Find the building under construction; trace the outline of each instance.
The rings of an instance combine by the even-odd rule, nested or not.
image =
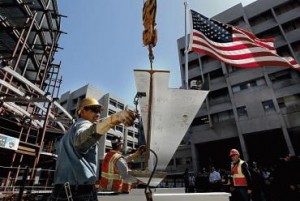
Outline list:
[[[0,120],[0,192],[0,196],[5,199],[18,199],[30,191],[31,195],[40,190],[46,190],[48,186],[52,186],[52,181],[55,164],[55,150],[54,146],[56,139],[60,137],[72,122],[72,118],[57,101],[61,81],[60,72],[61,64],[54,64],[54,55],[60,49],[58,42],[61,34],[60,25],[62,16],[59,12],[56,0],[0,0]]]

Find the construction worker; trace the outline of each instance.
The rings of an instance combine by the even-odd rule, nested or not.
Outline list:
[[[128,174],[129,169],[128,166],[128,162],[130,162],[136,158],[142,155],[145,151],[145,146],[140,146],[138,150],[132,154],[126,157],[122,156],[121,152],[123,148],[123,141],[121,137],[114,136],[111,141],[112,146],[112,150],[107,153],[102,163],[101,170],[101,177],[99,186],[102,191],[112,191],[118,193],[129,193],[131,189],[133,183],[137,183],[138,181],[136,178]]]
[[[236,149],[231,149],[229,154],[232,160],[231,167],[231,168],[230,189],[232,197],[232,201],[247,201],[250,199],[251,189],[251,177],[249,169],[247,163],[240,158],[240,154],[238,150]]]
[[[98,142],[101,137],[105,135],[108,130],[116,125],[123,123],[125,126],[129,126],[133,125],[135,117],[134,113],[129,111],[121,111],[113,114],[107,118],[100,121],[100,111],[104,108],[95,98],[84,98],[79,104],[76,111],[78,118],[74,124],[69,129],[59,142],[57,148],[58,156],[56,164],[56,171],[54,177],[54,183],[55,185],[52,193],[48,200],[52,201],[56,200],[97,201],[97,193],[94,186],[99,173]]]

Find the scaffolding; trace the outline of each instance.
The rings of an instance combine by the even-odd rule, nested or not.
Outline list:
[[[62,78],[59,74],[62,63],[54,64],[54,54],[61,48],[58,44],[58,40],[63,33],[60,29],[61,18],[65,16],[59,14],[56,0],[0,0],[0,158],[0,192],[2,197],[13,197],[21,200],[22,194],[27,192],[32,193],[35,191],[46,190],[52,185],[53,174],[55,167],[55,142],[61,137],[72,122],[72,117],[57,101]]]

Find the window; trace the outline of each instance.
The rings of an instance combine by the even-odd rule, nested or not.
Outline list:
[[[277,54],[284,57],[288,57],[291,56],[291,53],[287,45],[286,46],[282,46],[278,48],[277,49]]]
[[[106,139],[107,140],[111,141],[113,137],[113,135],[108,133],[107,132]]]
[[[120,110],[124,110],[124,104],[120,103],[117,103],[117,108],[122,109]]]
[[[282,26],[285,32],[287,33],[289,32],[300,28],[300,18],[297,18],[284,24]]]
[[[204,117],[199,117],[194,119],[191,125],[193,126],[200,125],[209,124],[209,121],[208,116],[202,116]]]
[[[259,86],[265,86],[266,84],[266,82],[264,78],[260,78],[255,80],[250,81],[237,85],[232,86],[233,93],[236,93],[240,91],[247,90],[255,88]]]
[[[85,95],[83,95],[79,97],[79,101],[83,100],[85,97]]]
[[[245,25],[245,19],[244,21],[243,17],[239,17],[239,18],[232,21],[227,24],[229,24],[233,26],[237,26],[242,27]]]
[[[176,158],[176,165],[183,165],[184,164],[184,160],[183,159],[185,158]]]
[[[248,115],[247,111],[246,106],[242,106],[237,108],[237,113],[239,118],[248,117]]]
[[[230,100],[228,92],[228,89],[226,88],[222,88],[224,89],[215,90],[217,91],[210,92],[208,96],[209,96],[210,104],[213,105],[219,104],[227,102],[231,101]]]
[[[73,105],[76,105],[78,101],[78,99],[76,98],[72,100]]]
[[[300,7],[300,4],[298,0],[291,0],[293,1],[289,1],[281,5],[280,5],[274,9],[276,14],[279,15],[280,15],[289,11],[297,8]]]
[[[116,113],[116,112],[110,109],[109,108],[108,115],[112,115],[112,114]]]
[[[134,135],[133,131],[129,130],[128,131],[128,136],[134,137]]]
[[[191,157],[187,157],[186,159],[186,163],[187,165],[192,163],[192,158]]]
[[[271,74],[270,73],[269,77],[272,82],[273,83],[285,80],[291,79],[291,73],[290,69],[287,69],[285,70]]]
[[[119,125],[118,125],[115,127],[117,131],[123,132],[123,126]]]
[[[221,68],[216,70],[215,70],[209,73],[210,77],[211,80],[221,77],[223,77],[223,72]]]
[[[67,101],[64,101],[60,103],[61,106],[65,108],[66,108],[67,104]]]
[[[267,38],[277,38],[281,36],[282,36],[280,29],[277,27],[270,29],[263,32],[257,34],[257,37],[262,39]]]
[[[268,101],[263,101],[262,104],[265,112],[275,111],[275,107],[273,101],[271,100],[266,100]]]
[[[284,100],[284,98],[278,98],[277,101],[280,109],[281,108],[285,108],[286,106]]]
[[[191,61],[188,63],[189,67],[189,69],[191,69],[196,68],[200,66],[199,64],[199,60],[198,59],[194,59],[196,60]]]
[[[249,22],[251,26],[255,26],[260,24],[271,19],[273,19],[273,15],[272,15],[271,11],[267,11],[254,17],[250,19],[249,18]]]
[[[222,122],[232,119],[234,119],[234,115],[232,110],[227,110],[229,111],[226,111],[218,113],[212,115],[212,121],[215,123]]]
[[[296,53],[300,52],[300,41],[298,41],[293,43],[292,42],[292,47],[295,53]]]
[[[115,107],[117,106],[117,101],[116,101],[112,99],[110,99],[109,102],[109,104]]]
[[[232,73],[243,69],[243,68],[231,66],[230,65],[226,65],[229,73]]]

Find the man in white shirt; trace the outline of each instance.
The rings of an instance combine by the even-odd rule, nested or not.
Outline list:
[[[211,169],[210,175],[209,173],[209,178],[210,188],[212,192],[218,192],[220,191],[221,183],[220,184],[221,178],[220,173],[218,171],[217,172],[213,166]]]

